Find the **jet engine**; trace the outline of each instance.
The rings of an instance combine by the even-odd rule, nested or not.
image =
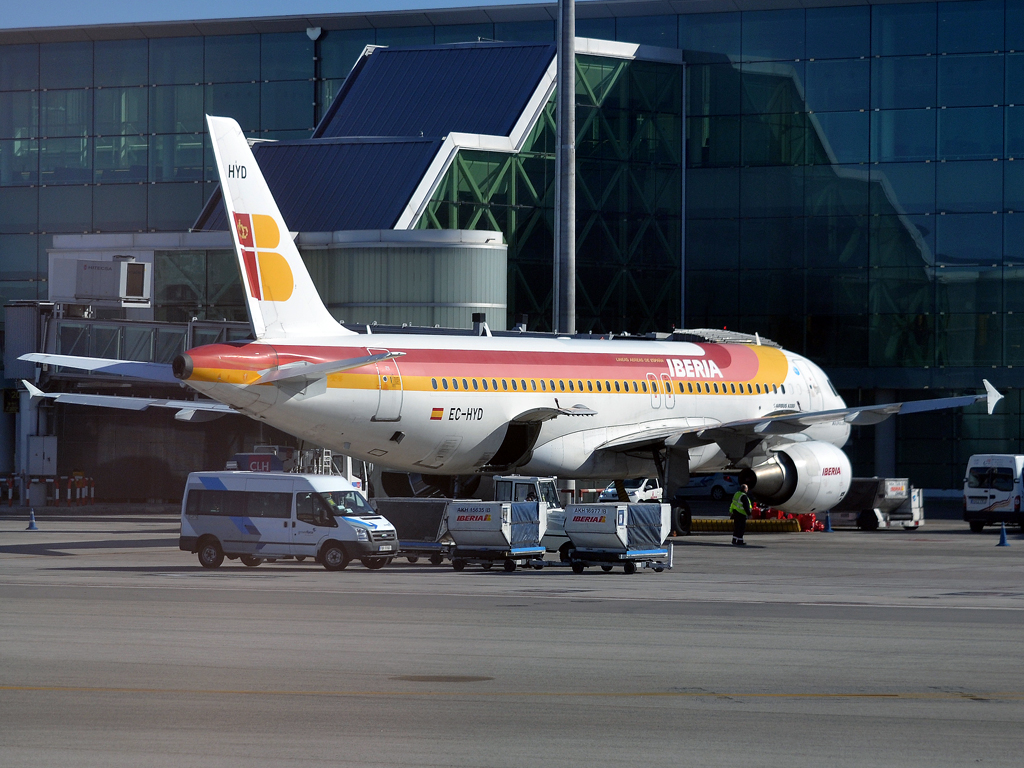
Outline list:
[[[768,461],[740,472],[740,482],[747,484],[753,499],[789,513],[801,513],[820,512],[834,507],[847,493],[851,484],[852,472],[850,461],[842,450],[829,443],[813,441],[788,444],[777,449]]]

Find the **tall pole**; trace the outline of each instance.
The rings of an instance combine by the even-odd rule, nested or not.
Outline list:
[[[556,156],[557,172],[555,194],[555,238],[553,288],[553,322],[555,333],[570,334],[576,333],[575,222],[575,17],[574,0],[559,0],[556,121],[558,137]]]

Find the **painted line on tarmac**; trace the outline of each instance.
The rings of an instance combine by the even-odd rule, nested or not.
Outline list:
[[[671,691],[646,691],[634,692],[612,691],[459,691],[450,690],[400,691],[368,690],[359,691],[301,690],[200,689],[132,687],[0,685],[0,691],[13,692],[47,692],[64,693],[171,694],[229,696],[324,697],[406,697],[429,696],[433,697],[526,698],[534,697],[545,698],[646,698],[650,697],[669,698],[786,699],[814,699],[821,700],[846,699],[938,701],[1024,701],[1024,691],[978,692],[916,692],[912,691],[881,693],[847,692],[823,693],[775,692]]]

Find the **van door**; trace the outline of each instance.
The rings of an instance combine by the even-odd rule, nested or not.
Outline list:
[[[317,493],[309,491],[301,491],[295,494],[295,518],[292,523],[291,554],[295,556],[315,557],[320,543],[330,534],[337,534],[338,523],[331,511]]]
[[[1005,461],[998,457],[986,457],[977,465],[969,467],[965,485],[965,503],[967,512],[1009,511],[1014,509],[1014,491],[1020,478],[1014,476],[1014,467],[1008,456]]]
[[[246,506],[247,516],[259,531],[259,540],[256,544],[254,554],[263,557],[277,557],[289,554],[291,545],[292,499],[291,482],[269,477],[257,478],[246,479]]]

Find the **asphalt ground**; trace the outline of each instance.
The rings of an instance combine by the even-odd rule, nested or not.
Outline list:
[[[216,571],[201,570],[194,555],[178,551],[175,517],[39,515],[36,532],[25,531],[26,517],[0,515],[0,766],[235,766],[242,764],[473,766],[547,765],[900,766],[1019,765],[1024,682],[1020,640],[1024,621],[1024,535],[1011,528],[1008,547],[996,547],[998,530],[972,535],[961,521],[937,521],[916,532],[897,531],[748,535],[749,547],[733,548],[721,534],[676,539],[674,570],[573,574],[564,567],[506,573],[397,562],[377,572],[356,564],[337,574],[310,563],[280,562],[251,569],[230,561]]]

